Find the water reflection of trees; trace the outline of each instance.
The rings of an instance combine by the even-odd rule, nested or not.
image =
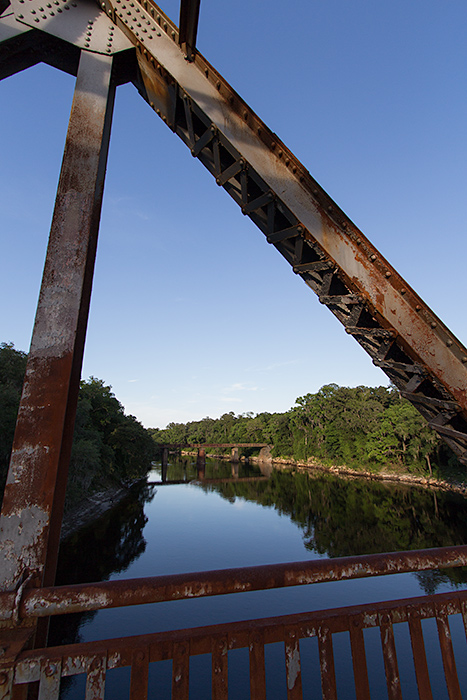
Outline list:
[[[114,509],[89,526],[69,537],[61,546],[57,570],[56,585],[62,585],[107,580],[111,574],[123,571],[144,552],[146,545],[143,535],[143,529],[147,521],[144,511],[144,504],[155,496],[155,488],[145,484],[134,487],[130,495]],[[80,641],[79,628],[97,613],[88,613],[55,617],[51,619],[49,645],[76,643]]]
[[[209,486],[230,500],[240,497],[275,508],[282,514],[286,514],[302,528],[305,548],[332,557],[336,557],[465,544],[467,536],[467,515],[465,498],[457,494],[364,480],[348,480],[320,473],[312,474],[274,471],[268,481],[254,482],[231,482]],[[442,572],[424,572],[417,575],[422,588],[431,593],[447,578],[456,585],[467,581],[467,573],[463,568]]]

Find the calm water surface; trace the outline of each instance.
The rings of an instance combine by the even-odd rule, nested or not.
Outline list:
[[[167,479],[178,483],[137,487],[130,498],[95,524],[69,539],[61,548],[58,583],[110,580],[360,554],[466,543],[467,517],[466,501],[461,496],[364,480],[345,480],[318,472],[310,474],[274,471],[267,480],[256,466],[239,465],[236,469],[229,463],[207,459],[204,481],[199,480],[193,458],[176,459],[169,466]],[[399,575],[183,601],[178,601],[56,618],[51,629],[51,644],[87,641],[370,602],[448,591],[463,585],[467,574],[462,570]],[[372,698],[386,698],[383,663],[379,648],[379,630],[365,630]],[[339,698],[354,698],[348,634],[334,635]],[[397,648],[405,698],[417,697],[407,625],[395,625]],[[305,696],[321,697],[316,639],[301,641],[302,668]],[[267,645],[268,699],[286,697],[283,645]],[[229,652],[229,698],[249,698],[247,650]],[[439,698],[447,698],[434,622],[430,620],[424,626],[434,693]],[[210,698],[210,658],[194,657],[190,667],[190,686],[194,698]],[[467,651],[461,619],[450,618],[458,661],[461,684],[467,698]],[[170,697],[171,663],[166,661],[150,671],[150,690],[161,698]],[[106,698],[128,698],[129,676],[125,669],[107,673]],[[66,682],[63,695],[72,700],[84,697],[84,679],[77,678]],[[160,481],[160,471],[155,468],[148,481]]]

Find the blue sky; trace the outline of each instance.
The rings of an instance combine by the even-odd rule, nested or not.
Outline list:
[[[119,400],[148,427],[233,412],[287,411],[298,397],[331,382],[349,386],[387,384],[385,377],[254,226],[144,102],[130,84],[118,89],[115,111],[83,376],[95,375],[111,385]],[[271,2],[238,0],[232,3],[202,0],[197,47],[298,157],[333,198],[461,340],[467,342],[464,300],[466,295],[467,219],[465,208],[467,148],[466,45],[466,2],[340,0]],[[0,82],[2,140],[0,178],[2,232],[0,338],[28,350],[75,79],[48,66],[39,66]],[[171,0],[161,6],[177,22],[178,2]]]

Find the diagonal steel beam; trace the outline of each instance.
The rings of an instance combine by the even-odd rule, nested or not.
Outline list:
[[[0,589],[13,591],[27,576],[34,575],[36,585],[52,584],[54,578],[81,369],[91,290],[115,90],[112,78],[113,57],[83,52],[80,61],[38,305],[0,521]]]

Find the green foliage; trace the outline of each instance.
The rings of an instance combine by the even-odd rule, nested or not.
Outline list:
[[[78,403],[67,493],[67,508],[71,507],[85,497],[87,493],[98,490],[115,483],[127,485],[147,474],[151,466],[155,451],[154,442],[149,433],[134,416],[124,414],[123,407],[113,394],[110,386],[106,386],[102,380],[92,377],[88,380],[81,382]]]
[[[185,424],[170,423],[165,430],[154,430],[152,434],[156,443],[203,443],[266,442],[273,446],[272,457],[291,458],[301,462],[311,459],[374,471],[389,470],[432,476],[456,477],[457,460],[411,404],[402,398],[395,387],[340,387],[335,384],[324,385],[315,395],[310,393],[298,398],[294,407],[285,413],[240,414],[227,413],[216,420],[209,418]],[[254,449],[244,449],[245,454],[251,454]]]
[[[77,410],[67,492],[66,508],[71,508],[94,491],[103,489],[111,485],[127,485],[145,476],[151,467],[155,452],[154,442],[149,433],[133,415],[126,416],[123,407],[106,384],[101,380],[92,377],[87,381],[81,381]],[[1,343],[0,348],[0,492],[2,495],[7,472],[27,358],[26,353],[16,350],[12,344]]]
[[[12,343],[0,343],[0,350],[0,494],[3,493],[8,468],[16,420],[26,366],[27,357],[26,353],[16,350]]]

